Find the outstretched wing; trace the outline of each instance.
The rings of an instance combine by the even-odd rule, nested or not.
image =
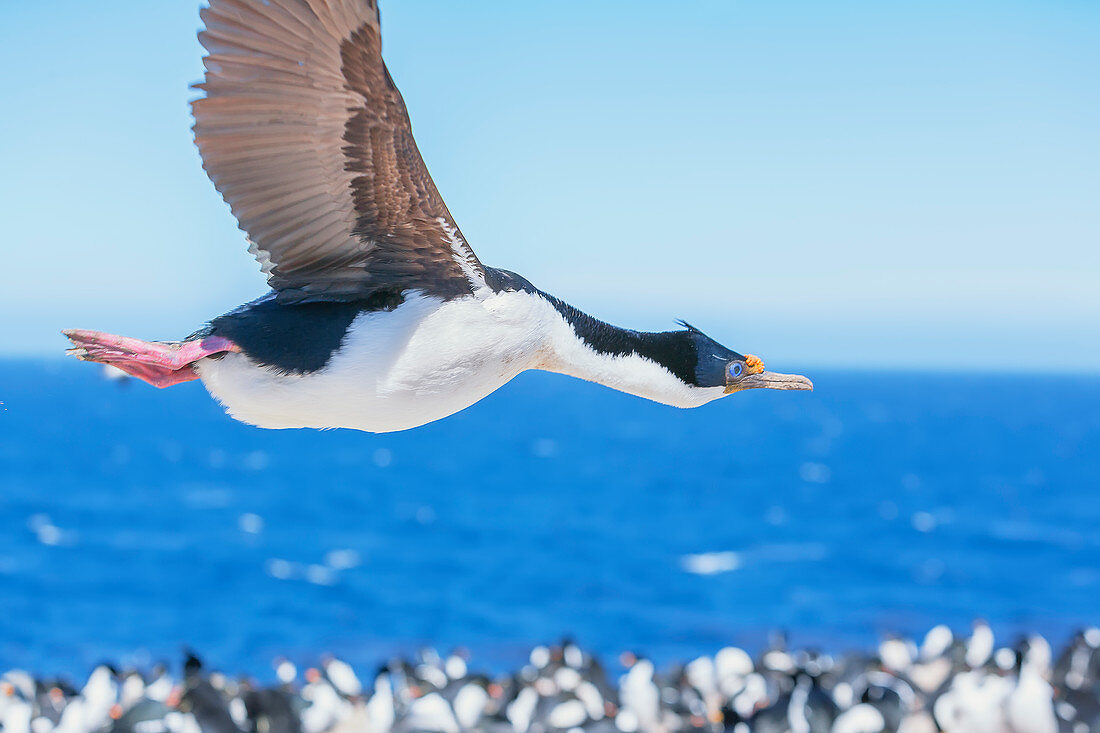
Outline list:
[[[483,283],[484,269],[463,238],[433,182],[416,147],[404,102],[382,60],[377,0],[212,0],[201,14],[206,28],[198,36],[207,52],[205,82],[196,86],[206,94],[193,103],[195,139],[208,174],[235,214],[280,301],[345,300],[365,298],[378,291],[416,288],[448,299],[469,292]]]

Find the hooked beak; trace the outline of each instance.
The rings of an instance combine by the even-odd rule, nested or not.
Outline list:
[[[728,385],[725,392],[727,394],[750,389],[762,388],[782,390],[813,390],[813,383],[805,376],[793,374],[786,374],[764,371],[756,374],[750,374],[742,378],[735,383]]]

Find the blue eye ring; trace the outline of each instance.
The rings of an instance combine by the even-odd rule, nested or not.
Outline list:
[[[742,376],[744,370],[744,366],[739,362],[731,362],[728,368],[728,372],[730,376],[736,378]]]

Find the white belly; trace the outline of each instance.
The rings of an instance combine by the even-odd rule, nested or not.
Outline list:
[[[413,295],[394,311],[363,313],[354,320],[341,346],[322,370],[306,374],[285,374],[257,364],[241,353],[230,353],[219,359],[203,359],[195,368],[206,387],[234,418],[265,428],[350,428],[373,432],[389,432],[412,428],[451,415],[482,399],[537,362],[544,336],[545,308],[524,293],[498,293],[484,298],[470,297],[444,303],[435,298]]]

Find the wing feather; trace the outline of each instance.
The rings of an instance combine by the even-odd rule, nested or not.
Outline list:
[[[195,139],[209,177],[230,206],[278,297],[283,301],[348,300],[370,297],[374,292],[418,289],[444,297],[462,295],[483,284],[484,270],[462,236],[427,171],[415,143],[405,105],[382,60],[379,18],[375,0],[213,0],[200,12],[205,28],[198,36],[207,53],[205,81],[195,86],[205,95],[193,103]]]

